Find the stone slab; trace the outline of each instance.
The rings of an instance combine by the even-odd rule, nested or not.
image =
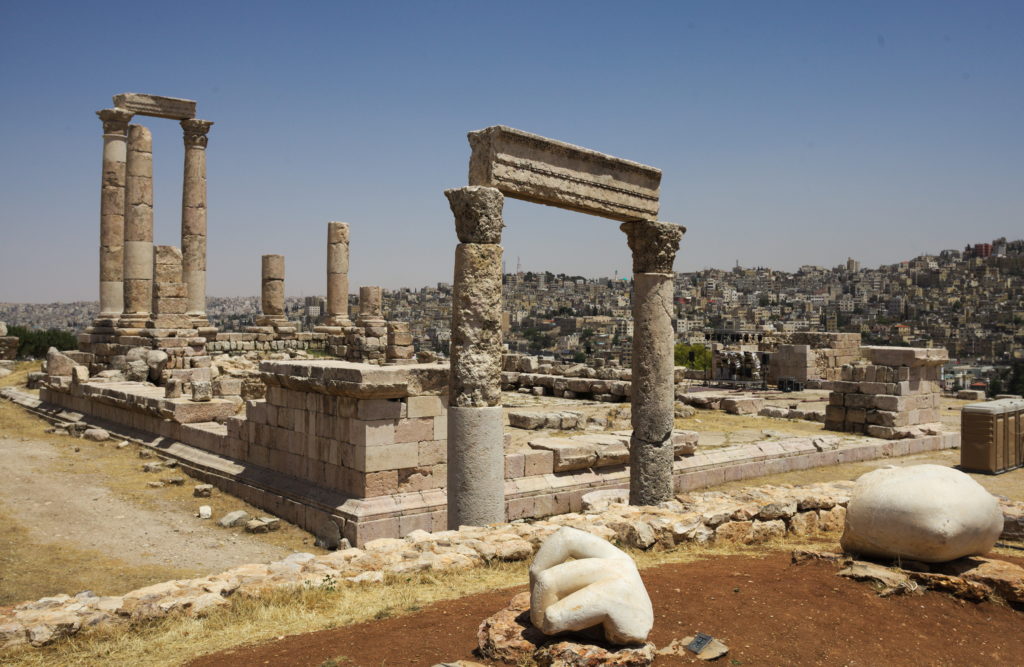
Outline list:
[[[301,391],[361,398],[402,398],[410,396],[441,395],[447,390],[449,367],[445,364],[426,364],[385,366],[328,360],[311,361],[265,361],[260,364],[261,377],[268,387],[278,386]]]
[[[128,110],[137,115],[142,115],[179,120],[195,118],[196,113],[196,101],[192,100],[136,93],[124,93],[113,96],[113,106]]]
[[[505,126],[493,126],[467,134],[472,149],[469,172],[469,184],[496,188],[509,197],[568,209],[625,222],[640,220],[656,220],[659,212],[661,171],[656,168]]]

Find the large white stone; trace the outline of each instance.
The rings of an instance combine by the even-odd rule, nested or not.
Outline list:
[[[845,551],[876,557],[900,558],[925,562],[944,562],[970,555],[982,555],[991,550],[1001,533],[1003,520],[996,498],[966,474],[948,467],[933,465],[918,465],[901,468],[885,468],[866,473],[858,479],[847,508],[844,532],[841,543]]]
[[[580,630],[601,625],[608,641],[617,644],[644,643],[653,625],[653,611],[650,599],[635,564],[630,556],[603,539],[577,529],[563,527],[547,539],[538,550],[530,569],[531,608],[530,618],[533,625],[547,635]]]

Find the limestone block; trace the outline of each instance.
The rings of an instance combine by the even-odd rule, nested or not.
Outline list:
[[[213,396],[212,382],[205,380],[193,380],[191,384],[192,388],[192,400],[198,402],[204,402],[212,400]]]
[[[722,409],[733,415],[756,415],[764,406],[764,398],[727,398],[722,401]]]
[[[49,376],[71,376],[73,367],[77,364],[72,359],[59,351],[54,347],[50,347],[47,353],[46,366],[46,371]]]
[[[546,539],[538,551],[530,568],[531,607],[529,620],[546,635],[582,630],[600,625],[608,641],[617,644],[631,644],[645,641],[653,625],[653,609],[645,587],[633,560],[626,554],[601,538],[573,528],[563,527]]]
[[[867,473],[858,479],[847,508],[842,544],[844,550],[869,556],[907,559],[925,562],[944,562],[970,555],[983,555],[993,547],[1003,528],[1003,517],[996,499],[966,474],[951,468],[935,465],[920,465],[903,468],[886,468]]]
[[[468,134],[472,150],[468,182],[475,186],[490,186],[499,190],[507,196],[582,212],[621,221],[654,220],[658,215],[661,171],[655,168],[504,126],[494,126]]]

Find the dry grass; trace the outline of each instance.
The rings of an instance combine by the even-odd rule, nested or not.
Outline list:
[[[155,458],[140,459],[139,453],[144,447],[133,444],[121,449],[116,448],[117,439],[98,443],[58,433],[46,433],[50,426],[46,421],[5,400],[0,399],[0,436],[29,442],[43,441],[59,450],[59,458],[35,469],[40,476],[52,472],[82,476],[84,485],[105,487],[121,500],[140,508],[158,512],[193,515],[201,504],[211,505],[215,518],[233,510],[243,509],[255,516],[267,515],[263,511],[215,489],[211,498],[193,498],[194,481],[178,469],[153,474],[142,472],[142,464]],[[10,604],[56,594],[92,590],[98,594],[118,594],[160,581],[206,575],[209,571],[152,564],[129,563],[103,552],[117,553],[113,546],[108,550],[83,549],[65,540],[45,541],[33,536],[25,524],[28,518],[13,515],[0,504],[0,604]],[[246,534],[242,527],[218,529],[224,540],[255,540],[291,551],[326,553],[313,545],[315,537],[293,525],[283,522],[280,531],[257,535]],[[148,482],[184,475],[184,486],[169,485],[159,488],[149,487]]]
[[[99,630],[41,649],[20,649],[5,656],[5,664],[34,666],[115,664],[152,665],[177,665],[199,656],[242,645],[261,643],[281,636],[304,633],[415,612],[433,602],[525,585],[528,579],[526,562],[495,564],[463,571],[389,577],[385,584],[347,585],[326,581],[318,586],[277,590],[257,599],[238,597],[203,619],[174,616],[136,625],[129,632],[124,629]],[[642,568],[668,563],[690,562],[727,555],[763,556],[772,551],[793,549],[802,545],[780,541],[755,547],[724,545],[711,547],[688,544],[669,551],[655,552],[630,552]],[[827,548],[827,542],[809,542],[819,548]]]
[[[31,394],[38,395],[38,390],[27,390],[25,386],[30,372],[42,370],[43,362],[39,361],[29,361],[27,362],[18,362],[15,366],[13,372],[9,375],[0,379],[0,388],[7,387],[20,387],[21,390]]]
[[[33,540],[26,527],[5,513],[0,512],[0,605],[14,604],[46,596],[90,590],[99,595],[113,595],[161,581],[196,576],[200,573],[185,569],[163,566],[134,565],[95,550],[80,549],[66,544],[45,543]]]

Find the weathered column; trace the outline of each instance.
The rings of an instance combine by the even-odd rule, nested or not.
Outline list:
[[[153,298],[153,218],[152,135],[146,127],[139,125],[129,125],[127,146],[124,231],[124,311],[119,322],[120,327],[144,327],[150,316]]]
[[[123,255],[124,227],[127,129],[133,114],[125,109],[111,108],[96,112],[103,124],[104,136],[100,213],[100,258],[99,263],[100,285],[100,312],[97,319],[116,319],[123,310],[123,281],[124,259]]]
[[[261,268],[261,279],[262,283],[261,300],[261,309],[263,317],[257,323],[281,322],[285,320],[284,310],[285,302],[284,282],[285,272],[285,260],[283,255],[262,255]]]
[[[447,451],[448,457],[447,499],[449,529],[461,525],[482,525],[505,521],[504,492],[503,418],[501,405],[500,378],[502,346],[501,333],[502,227],[503,194],[495,188],[471,186],[444,191],[455,217],[456,230],[460,243],[456,248],[453,284]]]
[[[181,245],[183,260],[183,281],[187,287],[187,314],[192,318],[194,326],[208,326],[205,309],[206,301],[207,200],[206,163],[207,134],[214,122],[192,118],[181,121],[185,150],[182,204]]]
[[[324,321],[325,325],[338,327],[351,325],[349,318],[349,288],[348,281],[349,259],[349,224],[342,222],[333,222],[328,222],[327,270],[327,316]]]
[[[630,503],[634,505],[653,505],[673,498],[672,466],[674,450],[671,437],[674,423],[674,335],[672,323],[674,283],[672,266],[685,228],[674,224],[649,221],[626,222],[619,227],[627,234],[628,244],[632,252],[634,278],[632,304],[634,327],[632,350],[632,395],[631,418],[633,429],[630,448]]]
[[[384,322],[382,290],[381,286],[361,286],[359,294],[359,310],[357,318],[357,322],[363,326],[379,326]]]

